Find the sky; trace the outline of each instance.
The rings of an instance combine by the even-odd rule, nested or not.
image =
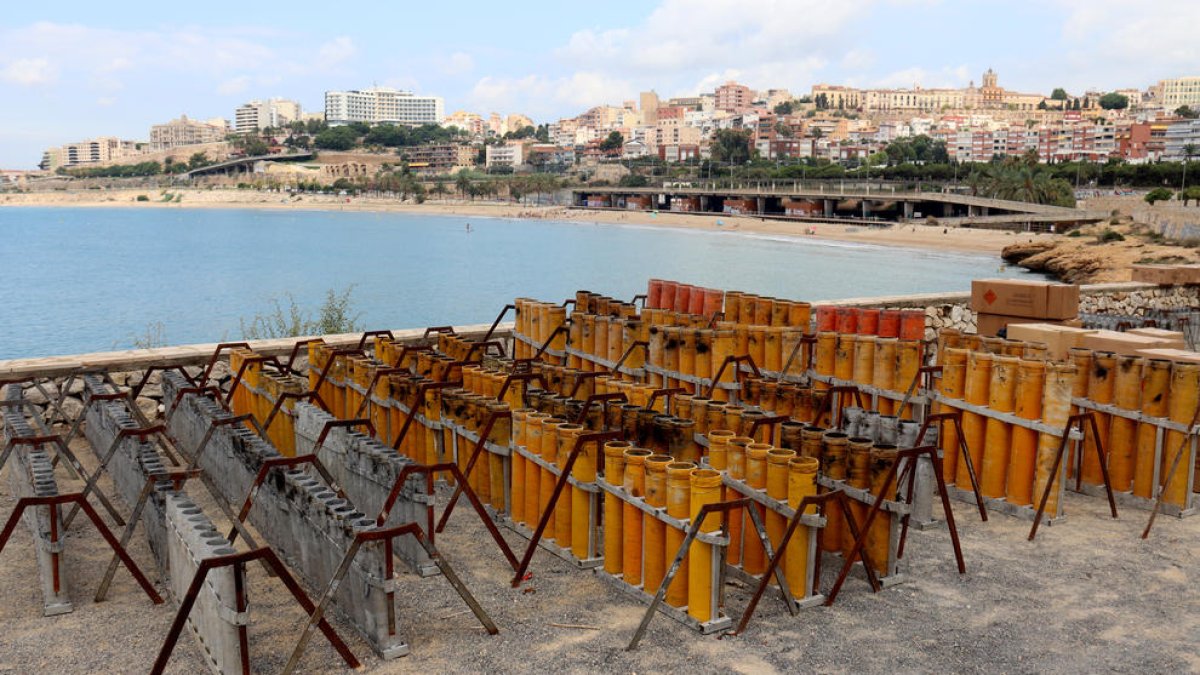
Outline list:
[[[278,96],[298,100],[306,110],[322,110],[324,90],[391,86],[444,97],[447,111],[524,113],[541,122],[572,116],[600,103],[618,104],[652,88],[662,96],[696,95],[732,78],[756,89],[785,88],[800,95],[816,83],[896,87],[965,86],[993,67],[1005,88],[1046,93],[1061,85],[1071,92],[1150,86],[1159,79],[1200,74],[1200,1],[1187,0],[611,0],[601,3],[546,2],[362,3],[185,3],[63,1],[8,3],[0,21],[0,168],[34,168],[46,147],[106,134],[145,141],[150,126],[179,116],[232,118],[236,107],[251,99]]]

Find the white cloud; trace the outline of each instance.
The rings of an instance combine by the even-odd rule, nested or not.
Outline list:
[[[455,52],[440,63],[440,69],[445,75],[452,76],[456,76],[465,74],[473,70],[475,66],[474,60],[471,55],[464,52]]]
[[[934,71],[919,67],[912,67],[894,71],[871,81],[869,86],[885,88],[910,88],[917,86],[924,88],[952,88],[965,87],[970,81],[970,72],[968,66],[960,65],[956,67],[944,67],[938,70]]]
[[[242,75],[230,79],[223,82],[218,85],[216,92],[221,95],[230,95],[240,93],[249,89],[252,81],[251,77],[246,75]]]
[[[7,64],[0,73],[0,78],[8,82],[23,86],[30,86],[48,84],[57,79],[57,69],[45,58],[21,58]]]
[[[107,107],[111,106],[116,103],[117,98],[113,97],[101,97],[96,100],[96,105],[103,107]]]
[[[340,36],[323,44],[318,50],[318,54],[319,62],[323,65],[338,65],[352,58],[356,55],[358,50],[353,40],[347,36]]]
[[[1127,86],[1146,87],[1158,79],[1196,74],[1200,63],[1200,43],[1195,28],[1200,25],[1200,4],[1192,0],[1144,0],[1134,3],[1117,0],[1055,0],[1055,4],[1066,12],[1062,32],[1066,57],[1053,72],[1071,89],[1082,90],[1089,87],[1116,88]]]
[[[631,97],[638,91],[630,82],[594,72],[579,72],[563,77],[549,77],[538,75],[529,75],[517,78],[484,77],[477,81],[469,96],[471,104],[481,110],[497,110],[516,111],[537,116],[546,116],[563,109],[581,110],[607,102],[614,103]]]

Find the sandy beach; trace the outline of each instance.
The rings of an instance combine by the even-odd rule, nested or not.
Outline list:
[[[250,208],[381,212],[509,218],[530,218],[611,224],[727,231],[820,239],[879,245],[998,255],[1005,246],[1019,241],[1052,240],[1054,235],[910,225],[883,227],[789,222],[741,216],[570,209],[559,206],[531,206],[508,202],[488,201],[430,200],[423,204],[402,203],[394,199],[368,196],[306,195],[293,196],[280,193],[230,189],[167,189],[173,195],[183,195],[179,201],[164,202],[163,189],[99,190],[7,194],[0,197],[0,206],[182,208]],[[138,195],[146,195],[151,201],[136,202]]]

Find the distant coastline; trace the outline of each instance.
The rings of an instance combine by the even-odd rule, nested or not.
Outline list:
[[[1052,235],[1032,235],[988,230],[948,229],[924,225],[900,225],[882,228],[849,225],[815,224],[767,220],[750,217],[724,216],[717,217],[667,212],[630,211],[626,212],[571,209],[560,206],[529,206],[516,203],[483,201],[431,200],[423,204],[401,203],[394,199],[364,196],[310,195],[292,196],[280,193],[227,189],[221,190],[167,189],[168,194],[181,195],[179,201],[164,202],[162,188],[97,191],[77,191],[0,194],[0,207],[110,207],[175,209],[180,208],[245,208],[406,213],[471,217],[526,218],[707,230],[809,238],[858,243],[999,256],[1004,247],[1018,241],[1051,240]],[[149,201],[137,201],[138,195],[145,195]],[[816,234],[805,233],[811,228]]]

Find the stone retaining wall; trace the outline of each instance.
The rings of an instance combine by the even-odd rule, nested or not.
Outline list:
[[[357,533],[374,528],[374,522],[305,471],[277,468],[270,472],[260,488],[249,518],[271,547],[315,593],[324,591]],[[364,543],[334,597],[333,608],[350,621],[382,657],[389,658],[405,655],[409,649],[387,622],[391,582],[385,579],[385,558],[383,542]],[[233,505],[242,505],[264,460],[280,456],[273,447],[241,424],[216,427],[198,465],[213,478],[224,498]],[[214,420],[232,416],[209,398],[188,393],[170,412],[167,423],[173,437],[186,447],[197,448]],[[172,401],[186,383],[178,373],[170,372],[163,374],[164,398]]]

